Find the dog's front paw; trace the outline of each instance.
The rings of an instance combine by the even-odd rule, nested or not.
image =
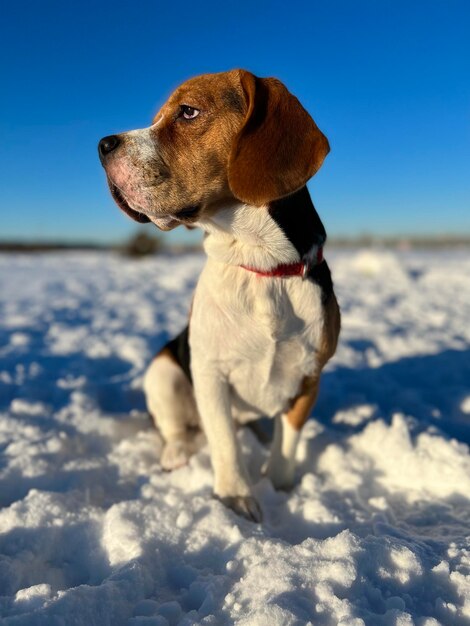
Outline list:
[[[252,522],[259,523],[262,521],[262,511],[256,499],[252,496],[229,496],[221,497],[215,496],[226,506],[231,509],[237,514]]]
[[[160,460],[161,468],[167,471],[171,471],[181,467],[187,464],[192,453],[192,449],[188,442],[181,440],[173,440],[175,441],[170,441],[164,444]]]
[[[295,466],[292,464],[283,463],[279,462],[275,464],[268,462],[262,467],[262,474],[266,476],[271,482],[275,490],[289,491],[295,486]]]

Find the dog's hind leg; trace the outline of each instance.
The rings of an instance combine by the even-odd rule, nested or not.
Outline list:
[[[187,376],[181,367],[174,359],[169,349],[163,349],[153,360],[145,373],[143,386],[148,410],[161,434],[164,440],[164,445],[161,457],[162,468],[170,471],[187,463],[190,457],[199,447],[199,439],[195,434],[195,429],[199,424],[199,418],[193,392],[193,387]]]

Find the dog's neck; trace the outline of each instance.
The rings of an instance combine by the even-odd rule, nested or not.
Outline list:
[[[257,267],[261,270],[268,270],[281,264],[294,263],[304,258],[314,248],[323,245],[326,239],[326,233],[322,223],[312,203],[308,189],[305,187],[288,197],[275,201],[264,207],[255,207],[242,204],[235,204],[219,210],[214,216],[200,221],[198,225],[206,232],[204,247],[209,258],[230,265]]]

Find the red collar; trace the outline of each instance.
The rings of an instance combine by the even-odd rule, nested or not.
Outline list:
[[[249,266],[241,265],[242,268],[255,273],[260,276],[271,277],[286,277],[299,276],[305,279],[313,266],[318,265],[323,261],[323,246],[319,246],[317,250],[316,254],[313,258],[304,257],[304,260],[295,263],[278,265],[271,269],[267,270],[261,270]]]

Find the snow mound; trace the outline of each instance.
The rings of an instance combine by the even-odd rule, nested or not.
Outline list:
[[[403,278],[406,274],[396,255],[392,253],[381,250],[366,249],[360,252],[353,254],[351,261],[351,268],[356,272],[365,276],[374,277],[380,275],[385,276],[398,274]]]
[[[470,624],[470,348],[470,258],[461,252],[394,253],[377,251],[327,253],[343,313],[343,332],[337,356],[324,373],[318,405],[303,432],[299,447],[297,484],[291,493],[277,492],[259,472],[268,451],[247,428],[237,433],[265,516],[262,526],[240,519],[211,497],[212,474],[206,446],[186,466],[172,473],[163,472],[158,461],[162,443],[145,412],[141,384],[144,368],[154,352],[186,323],[191,294],[204,259],[198,254],[131,262],[110,254],[0,255],[0,621],[7,626],[192,626],[305,626],[462,626]]]

